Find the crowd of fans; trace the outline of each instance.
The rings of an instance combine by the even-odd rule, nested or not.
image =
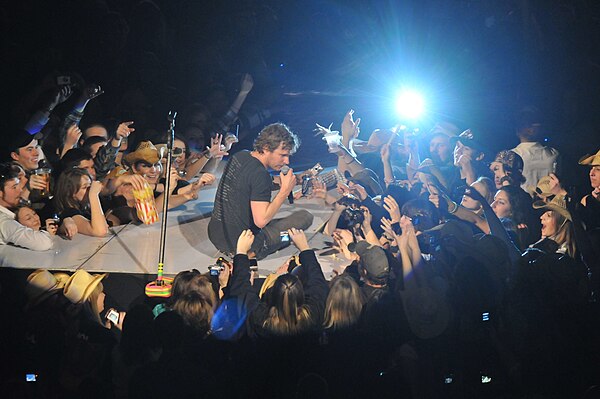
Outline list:
[[[171,296],[166,301],[144,300],[124,312],[104,308],[103,274],[93,275],[83,270],[70,274],[38,270],[27,277],[27,303],[3,341],[19,351],[11,369],[17,373],[32,371],[36,386],[18,380],[22,375],[6,374],[3,383],[13,397],[354,397],[361,395],[425,398],[455,397],[576,397],[599,381],[596,295],[598,288],[598,230],[600,190],[600,152],[580,158],[581,174],[588,168],[591,190],[582,198],[574,198],[560,178],[562,169],[578,166],[561,164],[559,152],[538,142],[542,115],[534,108],[524,108],[517,117],[518,147],[493,154],[475,132],[440,122],[425,136],[403,127],[375,130],[366,141],[358,140],[360,120],[350,110],[342,120],[341,133],[316,125],[339,163],[333,173],[314,168],[298,175],[303,188],[292,195],[311,197],[333,211],[321,232],[332,237],[334,250],[345,262],[328,282],[303,230],[291,229],[287,232],[300,253],[264,279],[258,276],[252,255],[253,231],[245,230],[239,237],[233,259],[220,258],[211,272],[185,271],[175,277]],[[132,191],[151,188],[157,204],[164,202],[166,177],[170,179],[170,206],[196,199],[198,190],[214,181],[213,169],[237,140],[236,135],[208,134],[201,139],[210,143],[202,153],[191,149],[187,135],[176,133],[173,168],[168,174],[164,169],[165,143],[143,136],[132,150],[127,140],[135,131],[133,121],[121,122],[113,133],[98,123],[81,130],[77,125],[87,103],[103,91],[94,84],[83,89],[72,110],[62,119],[51,114],[53,106],[73,95],[71,86],[56,87],[50,106],[35,113],[25,127],[13,131],[5,145],[0,172],[0,234],[1,242],[40,251],[51,248],[58,235],[67,240],[78,234],[104,237],[115,224],[139,223]]]

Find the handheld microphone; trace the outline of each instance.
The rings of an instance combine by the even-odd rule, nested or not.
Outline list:
[[[288,165],[284,165],[281,169],[280,171],[285,175],[287,175],[287,172],[288,174],[290,169]],[[288,198],[289,205],[294,203],[293,190],[289,193]]]

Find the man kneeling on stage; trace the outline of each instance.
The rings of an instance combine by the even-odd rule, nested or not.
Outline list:
[[[282,240],[281,233],[291,228],[306,229],[312,224],[313,216],[305,210],[299,210],[284,218],[274,220],[274,217],[295,186],[296,179],[291,168],[285,175],[280,169],[289,164],[289,158],[299,146],[299,139],[285,124],[276,123],[264,127],[254,142],[252,151],[242,151],[232,156],[225,167],[216,195],[212,216],[208,228],[209,238],[216,248],[225,253],[234,253],[238,237],[245,229],[251,229],[255,236],[251,250],[259,260],[276,251],[289,245],[289,241]],[[271,192],[274,187],[268,169],[280,171],[279,178],[280,190],[271,201]]]

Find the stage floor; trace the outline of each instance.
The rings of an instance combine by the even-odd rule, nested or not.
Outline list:
[[[156,274],[158,263],[161,220],[151,225],[136,225],[132,224],[111,228],[111,233],[105,237],[100,238],[78,235],[72,240],[66,240],[56,236],[54,249],[41,252],[28,250],[10,245],[0,245],[0,266],[27,269],[48,268],[46,269],[72,271],[82,269],[92,272]],[[200,191],[198,200],[191,201],[177,208],[170,210],[168,214],[164,269],[165,275],[174,275],[181,271],[195,268],[203,272],[221,255],[208,239],[207,228],[212,210],[218,180],[212,186]],[[292,205],[284,204],[276,217],[282,217],[297,209],[305,209],[314,215],[314,223],[306,232],[310,244],[318,254],[330,252],[328,244],[332,239],[315,231],[329,218],[332,211],[319,200],[301,198]],[[259,262],[259,274],[263,276],[275,270],[291,256],[299,252],[293,245],[274,254]],[[318,256],[327,279],[331,278],[333,270],[348,262],[336,255]]]

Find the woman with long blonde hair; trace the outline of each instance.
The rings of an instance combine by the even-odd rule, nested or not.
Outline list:
[[[228,285],[229,290],[228,296],[232,297],[243,298],[243,305],[249,312],[248,320],[249,332],[252,336],[291,336],[303,334],[319,328],[322,324],[324,307],[328,290],[327,284],[320,266],[313,251],[308,245],[304,231],[291,228],[288,232],[291,239],[300,251],[299,258],[305,274],[303,278],[304,284],[297,276],[287,273],[279,276],[268,294],[263,296],[263,301],[259,301],[259,296],[253,291],[248,279],[249,271],[249,260],[247,255],[254,240],[254,235],[250,230],[246,230],[239,236],[232,275]]]
[[[327,330],[336,330],[345,329],[355,325],[359,320],[365,301],[365,299],[358,285],[353,278],[347,275],[340,275],[331,280],[329,294],[326,301],[323,328]]]

